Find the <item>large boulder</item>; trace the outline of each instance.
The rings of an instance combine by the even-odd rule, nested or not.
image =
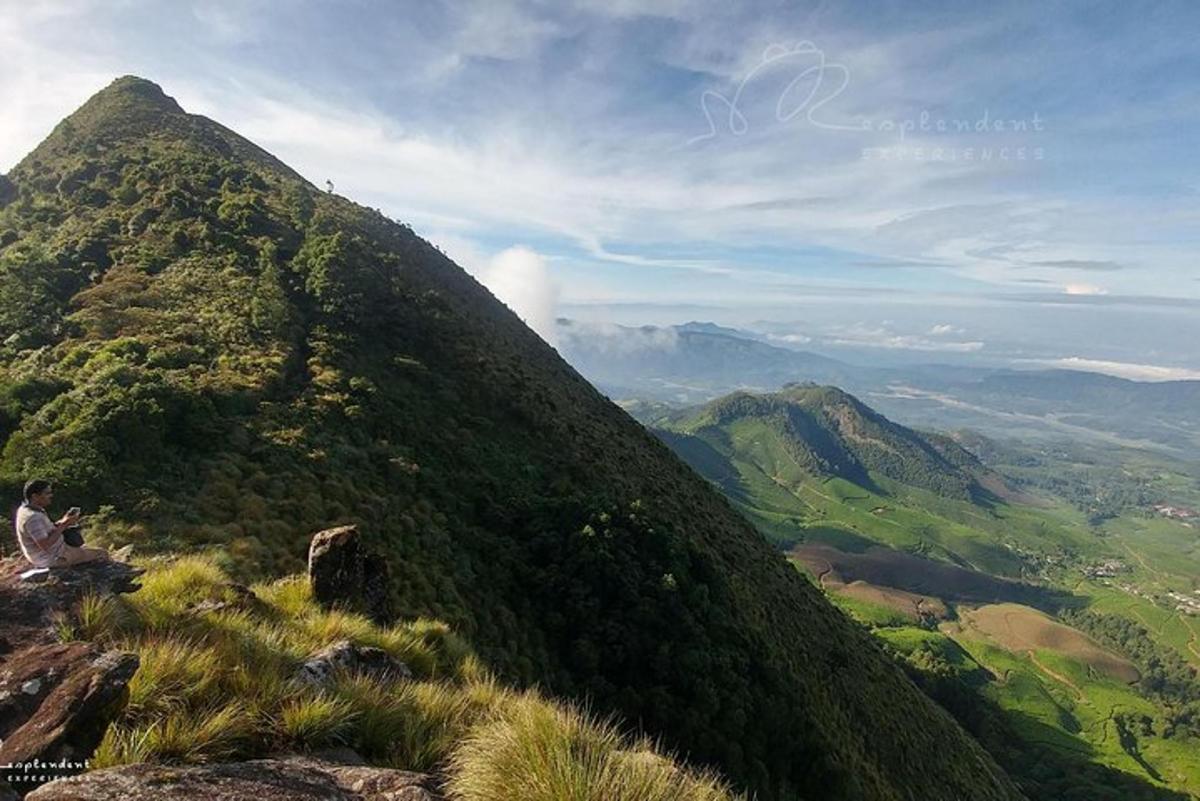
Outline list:
[[[96,771],[74,779],[46,784],[28,796],[26,801],[158,801],[165,798],[174,801],[440,801],[431,776],[392,769],[331,763],[309,758],[286,758],[188,767],[137,765]]]
[[[128,698],[127,686],[140,662],[135,654],[117,652],[97,653],[93,647],[79,642],[57,646],[30,648],[6,663],[0,673],[0,724],[5,734],[0,747],[0,763],[3,779],[22,793],[51,779],[81,772],[111,723],[123,709]]]
[[[363,675],[383,680],[412,678],[412,672],[408,666],[381,649],[369,646],[358,645],[343,639],[328,646],[309,657],[298,670],[296,678],[303,683],[318,687],[327,685],[340,673]]]
[[[342,607],[361,612],[378,622],[387,622],[391,617],[388,591],[389,573],[386,562],[377,554],[370,552],[365,546],[357,526],[342,526],[317,533],[311,540],[308,561],[308,572],[316,600],[327,608]]]

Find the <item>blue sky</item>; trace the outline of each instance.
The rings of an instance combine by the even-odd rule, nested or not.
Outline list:
[[[1194,344],[1200,337],[1200,45],[1200,4],[996,2],[722,3],[587,0],[579,3],[213,2],[0,2],[0,171],[13,166],[62,117],[119,74],[133,73],[157,81],[187,109],[214,117],[274,152],[313,181],[414,225],[540,326],[562,313],[670,323],[705,310],[724,322],[787,321],[812,342],[832,342],[853,329],[866,349],[899,350],[1003,359],[1025,329],[1056,333],[1055,320],[1087,318],[1033,358],[1087,360],[1200,371]],[[999,323],[971,330],[974,317]]]

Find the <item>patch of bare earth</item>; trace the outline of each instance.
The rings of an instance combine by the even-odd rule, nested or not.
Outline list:
[[[971,610],[959,608],[964,629],[982,636],[1008,650],[1018,653],[1025,653],[1042,649],[1058,653],[1080,662],[1105,675],[1127,683],[1136,682],[1140,677],[1137,668],[1129,661],[1109,651],[1082,633],[1051,618],[1038,610],[1018,604],[1005,603],[988,605]]]

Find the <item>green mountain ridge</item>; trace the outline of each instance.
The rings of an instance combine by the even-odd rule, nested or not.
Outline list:
[[[715,442],[728,438],[729,427],[754,421],[765,427],[764,436],[774,438],[774,445],[789,457],[791,465],[779,465],[780,476],[786,480],[787,469],[798,467],[802,472],[821,478],[837,477],[876,490],[872,473],[949,497],[964,499],[983,499],[988,495],[977,478],[986,471],[977,459],[947,436],[915,432],[882,416],[851,395],[835,387],[796,383],[775,394],[733,393],[699,408],[668,415],[655,423],[674,432]]]
[[[435,615],[462,630],[501,675],[614,712],[697,762],[711,764],[764,799],[817,798],[899,799],[1018,798],[1017,789],[982,749],[911,683],[873,640],[834,609],[698,475],[585,381],[482,286],[409,228],[315,187],[261,149],[206,118],[186,114],[153,83],[126,76],[95,96],[5,177],[0,203],[0,482],[12,497],[27,475],[49,475],[72,502],[95,509],[92,537],[149,551],[207,549],[236,577],[268,577],[293,571],[310,532],[336,523],[357,522],[391,567],[393,604],[402,616]]]

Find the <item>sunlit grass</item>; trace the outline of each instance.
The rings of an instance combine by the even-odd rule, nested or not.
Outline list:
[[[685,770],[644,742],[630,743],[611,725],[547,700],[534,692],[517,693],[501,684],[463,641],[441,622],[421,618],[384,627],[352,612],[322,609],[313,599],[307,580],[295,577],[253,586],[254,599],[244,599],[213,559],[195,556],[148,563],[141,591],[118,599],[87,597],[73,617],[63,622],[61,636],[91,639],[138,654],[141,665],[130,684],[128,705],[105,737],[92,762],[97,767],[149,762],[190,764],[348,746],[375,764],[438,774],[448,780],[452,798],[463,801],[519,799],[633,801],[724,801],[733,797],[722,784],[706,774]],[[304,658],[339,640],[380,648],[409,666],[413,679],[337,674],[326,688],[313,688],[295,678]],[[196,606],[204,601],[227,601],[226,606]]]
[[[357,713],[353,706],[344,699],[329,695],[318,694],[300,696],[284,703],[273,722],[274,732],[281,743],[303,748],[313,748],[326,747],[345,743],[355,728]]]
[[[474,728],[455,749],[450,762],[449,787],[452,797],[465,801],[726,801],[733,796],[727,787],[711,774],[687,770],[655,751],[647,741],[631,742],[610,722],[600,721],[570,707],[552,705],[529,693],[511,700],[492,721]]]

